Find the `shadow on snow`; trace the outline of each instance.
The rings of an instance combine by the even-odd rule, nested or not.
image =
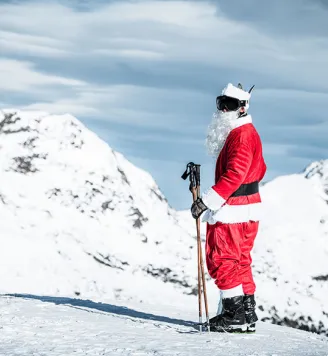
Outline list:
[[[195,322],[178,319],[171,318],[163,316],[146,313],[132,309],[123,306],[119,306],[98,302],[94,302],[90,300],[77,299],[73,298],[63,297],[56,297],[44,296],[25,294],[2,294],[1,297],[11,297],[37,300],[48,303],[52,303],[58,305],[65,305],[80,309],[89,312],[95,312],[91,310],[93,310],[116,315],[147,320],[162,322],[177,325],[195,328],[195,330],[198,326]]]

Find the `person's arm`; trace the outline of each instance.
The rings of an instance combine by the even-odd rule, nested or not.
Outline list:
[[[251,165],[253,157],[253,153],[250,147],[245,143],[241,143],[238,145],[234,146],[232,150],[228,153],[227,162],[227,167],[225,173],[221,176],[216,184],[203,193],[202,200],[207,207],[212,210],[218,210],[226,201],[243,183]]]
[[[259,180],[259,181],[263,181],[261,180],[263,179],[267,169],[267,167],[263,158],[262,159],[262,169],[261,174]]]

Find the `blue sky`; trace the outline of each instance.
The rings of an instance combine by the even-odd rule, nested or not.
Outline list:
[[[256,84],[249,111],[262,138],[268,170],[265,180],[269,180],[279,175],[299,172],[312,161],[328,158],[328,65],[328,1],[320,0],[266,1],[262,0],[196,1],[98,1],[0,1],[0,107],[15,107],[44,110],[59,113],[69,112],[75,115],[115,149],[121,152],[135,164],[149,171],[153,176],[173,207],[180,209],[189,207],[191,199],[187,184],[180,177],[187,162],[192,161],[202,164],[202,188],[206,188],[213,183],[213,159],[207,156],[204,145],[206,130],[215,109],[215,98],[226,84],[242,82],[246,87]]]

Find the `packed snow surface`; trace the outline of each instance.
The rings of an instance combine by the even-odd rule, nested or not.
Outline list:
[[[100,355],[145,356],[211,356],[215,355],[234,356],[302,356],[328,355],[328,338],[294,329],[258,322],[258,332],[252,335],[238,334],[198,333],[193,322],[195,314],[185,309],[176,309],[166,306],[137,304],[126,306],[114,302],[100,303],[87,300],[31,295],[23,296],[1,296],[0,301],[1,319],[0,354],[4,356],[42,356]]]

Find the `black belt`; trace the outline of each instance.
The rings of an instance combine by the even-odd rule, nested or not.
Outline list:
[[[258,193],[259,191],[259,182],[257,181],[254,182],[246,184],[242,184],[231,196],[231,197],[246,196]]]

